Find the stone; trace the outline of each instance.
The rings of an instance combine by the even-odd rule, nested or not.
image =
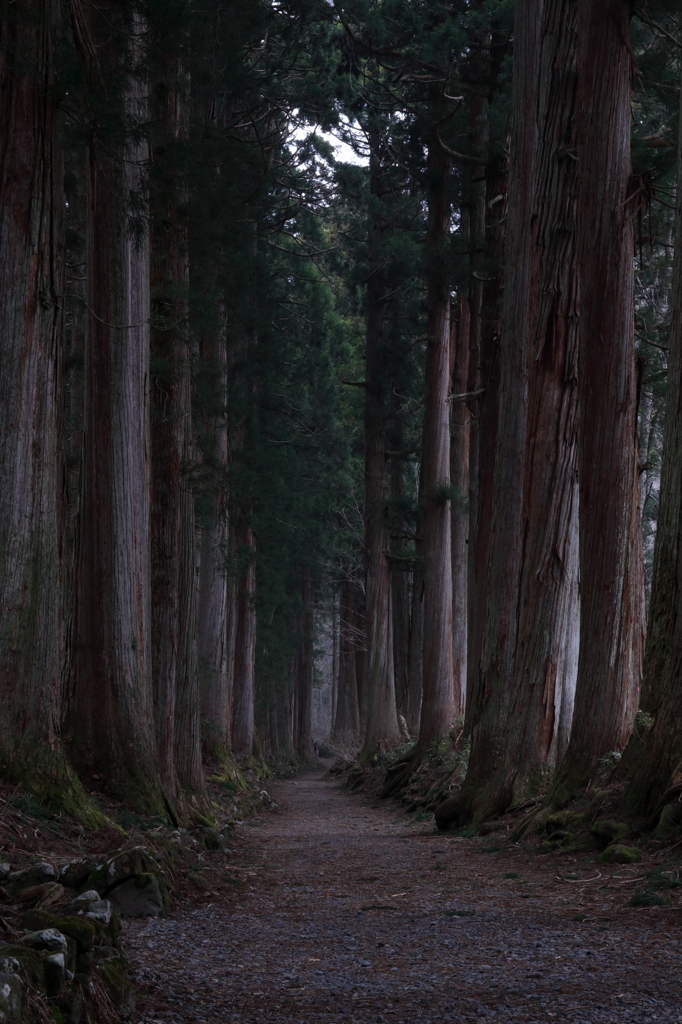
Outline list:
[[[0,972],[5,973],[17,973],[20,971],[21,967],[19,960],[14,957],[8,956],[0,957]]]
[[[76,915],[61,916],[40,910],[33,910],[24,915],[22,923],[25,928],[57,930],[75,941],[79,950],[87,952],[92,949],[96,932],[96,922],[85,920],[85,917]]]
[[[66,993],[59,1002],[59,1008],[63,1016],[64,1024],[81,1024],[83,1016],[83,994],[80,986],[70,986]]]
[[[630,864],[640,862],[642,854],[639,849],[617,844],[612,844],[602,853],[600,859],[603,863]]]
[[[106,895],[110,889],[126,879],[158,870],[158,866],[151,851],[141,846],[137,846],[126,850],[120,851],[104,862],[97,865],[89,876],[89,884],[101,893]]]
[[[65,957],[63,953],[54,953],[44,958],[44,965],[46,992],[49,997],[54,997],[58,995],[66,979],[66,972]]]
[[[22,903],[30,903],[40,907],[48,907],[60,902],[63,898],[64,894],[64,888],[59,883],[51,882],[47,882],[41,884],[27,887],[20,890],[16,897],[17,902]]]
[[[20,942],[25,945],[33,949],[43,949],[53,951],[66,953],[68,944],[65,935],[61,932],[54,928],[48,928],[38,931],[31,932],[21,937]]]
[[[110,900],[97,900],[90,903],[84,917],[103,924],[109,924],[112,916],[112,908]]]
[[[164,910],[163,898],[160,885],[156,876],[151,873],[144,873],[128,879],[122,882],[108,893],[108,898],[114,910],[118,911],[122,916],[137,917],[157,917],[162,915]]]
[[[58,873],[54,865],[46,862],[39,862],[31,867],[31,872],[39,882],[57,881]]]
[[[0,1024],[20,1024],[22,1013],[22,985],[18,976],[13,973],[0,973]]]
[[[94,868],[94,861],[84,858],[77,858],[63,865],[59,874],[59,879],[61,883],[69,888],[78,888],[85,882]]]
[[[79,895],[68,904],[65,909],[65,913],[84,913],[89,904],[100,900],[100,894],[95,890],[91,889]]]

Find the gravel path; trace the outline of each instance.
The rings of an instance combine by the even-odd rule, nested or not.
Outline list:
[[[644,874],[644,868],[598,868],[594,859],[539,858],[529,847],[500,847],[494,838],[469,840],[437,834],[430,822],[416,822],[388,804],[377,806],[313,772],[276,786],[273,795],[281,810],[240,828],[232,853],[219,856],[223,884],[198,903],[189,901],[166,920],[130,921],[126,926],[127,950],[143,993],[135,1020],[215,1024],[230,1021],[293,1024],[490,1020],[501,1022],[612,1022],[682,1021],[681,904],[648,908],[627,908],[627,901]]]

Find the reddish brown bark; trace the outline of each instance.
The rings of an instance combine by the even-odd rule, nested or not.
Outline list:
[[[243,756],[251,756],[253,752],[254,736],[255,662],[256,626],[255,591],[256,575],[255,552],[255,539],[252,531],[247,525],[243,530],[237,555],[243,566],[238,584],[237,615],[235,638],[235,657],[232,736],[234,753]]]
[[[577,0],[578,54],[577,149],[579,172],[578,203],[578,255],[580,278],[580,410],[581,434],[579,455],[581,632],[574,726],[561,772],[556,799],[586,783],[598,758],[609,751],[623,749],[635,714],[640,681],[643,628],[641,617],[641,549],[637,494],[636,391],[633,324],[634,312],[633,209],[631,191],[630,129],[632,58],[629,43],[629,4],[622,0]]]
[[[366,625],[367,649],[364,680],[366,715],[363,757],[372,757],[378,749],[389,749],[400,742],[395,698],[391,598],[391,579],[389,559],[390,539],[386,512],[388,489],[386,420],[388,399],[386,382],[385,319],[384,313],[385,293],[384,255],[381,250],[383,223],[380,207],[382,170],[379,157],[374,146],[370,158],[370,190],[376,206],[370,216],[369,269],[367,284],[365,443],[365,515]]]
[[[577,564],[571,564],[576,510],[577,344],[575,230],[574,104],[576,80],[573,0],[539,0],[516,11],[507,272],[502,336],[499,423],[493,502],[493,529],[488,576],[488,598],[479,684],[472,716],[472,749],[466,781],[458,800],[448,810],[459,820],[490,817],[542,783],[556,734],[569,637],[577,616]],[[439,824],[446,823],[446,808],[438,813]]]
[[[642,694],[642,708],[654,718],[653,726],[643,734],[633,733],[621,763],[622,776],[630,779],[624,802],[626,809],[633,814],[660,812],[665,804],[673,800],[679,806],[682,754],[682,688],[680,684],[682,679],[682,96],[681,92],[677,168],[677,196],[675,218],[675,247],[672,288],[665,423],[660,492],[648,629],[645,649]],[[680,817],[675,806],[674,819]]]
[[[449,159],[440,146],[436,127],[443,113],[440,86],[430,86],[429,118],[433,128],[428,144],[428,243],[426,386],[423,467],[424,499],[423,541],[424,573],[423,696],[418,745],[423,748],[447,735],[454,721],[458,704],[454,692],[452,657],[452,592],[449,407],[447,402],[450,382],[450,308],[446,253],[450,225],[449,178]]]
[[[140,177],[149,153],[144,142],[126,146],[123,140],[100,139],[95,131],[88,153],[86,264],[88,314],[85,361],[84,443],[74,655],[74,692],[69,718],[73,755],[81,766],[102,773],[110,790],[146,811],[163,807],[157,774],[151,702],[149,513],[148,498],[149,252],[147,236],[134,238],[126,198],[140,189]],[[125,29],[111,3],[90,12],[90,81],[98,82],[121,74],[120,32]],[[120,107],[113,114],[121,127],[126,114],[146,118],[146,96],[140,82],[131,77]]]
[[[59,427],[61,399],[63,260],[59,246],[63,210],[61,157],[56,143],[58,123],[53,91],[52,46],[61,8],[51,0],[29,0],[21,5],[6,5],[0,18],[0,350],[2,365],[0,413],[0,654],[0,771],[5,781],[19,784],[83,817],[88,803],[65,760],[60,737],[60,691],[64,660],[62,574]]]

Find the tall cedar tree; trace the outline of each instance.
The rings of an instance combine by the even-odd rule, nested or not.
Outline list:
[[[61,7],[52,0],[29,0],[21,5],[4,5],[0,20],[0,59],[3,101],[0,107],[0,148],[2,167],[0,182],[0,332],[3,370],[0,409],[0,644],[0,757],[3,777],[94,823],[97,819],[67,763],[60,738],[60,697],[65,654],[60,523],[60,476],[59,431],[61,396],[63,257],[61,237],[63,219],[62,164],[59,146],[53,55]]]
[[[580,283],[579,317],[580,427],[579,456],[580,587],[581,601],[580,644],[573,731],[552,798],[559,804],[588,782],[597,760],[607,752],[625,747],[637,708],[643,646],[641,536],[637,484],[636,372],[634,346],[634,202],[632,191],[630,139],[632,59],[629,41],[630,5],[622,0],[577,0],[577,153],[579,173],[577,195],[577,252]]]
[[[577,625],[577,319],[576,315],[574,110],[576,82],[574,0],[537,0],[537,4],[517,6],[515,41],[507,271],[502,336],[500,414],[493,503],[493,530],[483,654],[472,722],[472,752],[462,794],[437,813],[438,823],[490,817],[542,785],[554,743],[565,688],[573,688],[574,666],[568,662]]]

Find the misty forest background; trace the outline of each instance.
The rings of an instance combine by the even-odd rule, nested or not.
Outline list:
[[[561,808],[609,764],[628,814],[658,816],[682,791],[682,225],[680,107],[682,16],[675,0],[482,0],[100,0],[2,0],[0,18],[0,775],[88,822],[102,821],[93,792],[177,823],[205,807],[205,771],[313,759],[313,696],[327,683],[329,749],[389,768],[386,793],[405,784],[424,759],[455,747],[468,765],[435,814],[440,827],[485,820],[539,793]]]

